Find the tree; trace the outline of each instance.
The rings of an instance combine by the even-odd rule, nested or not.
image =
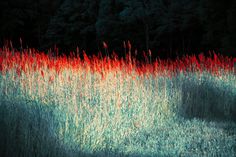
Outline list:
[[[22,0],[10,0],[6,1],[0,1],[1,10],[0,19],[1,23],[0,28],[0,36],[4,39],[9,39],[15,42],[19,43],[19,38],[21,37],[27,43],[32,46],[34,46],[39,47],[41,43],[43,34],[44,34],[46,29],[49,17],[52,15],[59,0],[54,1],[40,0],[33,1],[29,0],[22,1]]]
[[[212,0],[202,0],[201,3],[201,19],[205,29],[205,33],[203,43],[207,48],[208,49],[218,49],[223,48],[223,42],[222,42],[226,34],[227,30],[227,20],[227,11],[229,7],[230,3],[230,1]]]
[[[96,38],[95,29],[95,24],[97,16],[98,8],[97,8],[99,0],[64,0],[63,2],[58,9],[55,15],[51,18],[45,37],[46,40],[45,45],[48,46],[47,44],[52,45],[52,44],[56,44],[68,50],[72,47],[80,46],[82,48],[87,49],[91,48],[91,45],[94,45],[94,42]]]
[[[1,23],[0,28],[1,37],[3,37],[7,39],[13,39],[17,36],[20,37],[21,33],[19,33],[24,31],[23,29],[26,21],[24,20],[29,17],[28,16],[27,11],[24,4],[22,4],[20,0],[14,1],[11,0],[7,1],[2,1],[0,2],[1,10],[0,19]]]
[[[157,14],[156,9],[158,5],[158,3],[157,1],[149,0],[135,0],[133,1],[120,1],[122,2],[124,7],[123,8],[121,12],[119,13],[119,17],[122,21],[123,25],[127,26],[131,26],[131,28],[137,28],[134,30],[134,34],[138,34],[138,36],[136,36],[136,39],[140,39],[139,44],[145,43],[145,50],[148,51],[150,47],[150,34],[152,27],[153,23],[155,23],[155,18]]]
[[[191,48],[195,47],[194,43],[199,43],[199,40],[201,40],[201,33],[200,20],[198,17],[197,11],[198,5],[197,1],[191,0],[180,0],[170,1],[159,0],[159,4],[157,10],[159,19],[158,20],[158,24],[156,28],[157,36],[162,40],[159,45],[164,47],[162,48],[169,48],[168,52],[169,50],[170,55],[172,55],[174,50],[175,51],[183,51],[182,53],[186,52],[189,48],[189,52]]]
[[[227,13],[227,22],[226,27],[227,25],[227,31],[225,36],[223,40],[223,44],[226,49],[225,51],[231,55],[232,55],[236,56],[235,54],[236,48],[236,44],[235,46],[236,40],[236,19],[235,21],[236,13],[236,1],[232,1],[231,5],[230,5],[228,10]]]
[[[99,4],[98,11],[98,16],[95,25],[97,38],[97,42],[100,43],[103,41],[107,41],[109,43],[109,47],[119,52],[121,51],[120,47],[125,35],[123,28],[122,22],[120,20],[118,15],[123,6],[124,5],[120,2],[116,0],[108,0],[110,1],[105,0],[101,0]]]

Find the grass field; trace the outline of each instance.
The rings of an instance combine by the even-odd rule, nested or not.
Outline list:
[[[220,156],[231,157],[236,156],[236,90],[235,59],[211,53],[208,58],[203,55],[195,56],[188,56],[175,60],[157,60],[151,61],[151,52],[144,57],[146,63],[140,63],[129,55],[124,59],[119,59],[115,55],[103,57],[89,57],[84,53],[82,59],[73,54],[69,57],[56,57],[51,54],[38,53],[32,49],[26,49],[22,53],[5,48],[0,49],[0,145],[0,157],[68,157],[101,156],[129,156],[134,157],[145,156],[181,156],[185,157],[204,156]]]

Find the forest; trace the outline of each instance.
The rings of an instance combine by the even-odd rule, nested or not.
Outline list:
[[[14,47],[20,47],[20,39],[25,47],[33,47],[44,51],[56,45],[63,52],[74,50],[78,47],[89,54],[93,54],[102,50],[102,42],[105,41],[109,46],[109,52],[115,51],[120,56],[124,51],[123,42],[129,40],[132,44],[133,50],[144,51],[152,50],[154,56],[171,57],[188,54],[215,51],[231,56],[235,56],[236,44],[236,21],[234,17],[236,17],[236,1],[232,0],[225,1],[219,0],[56,0],[52,1],[44,0],[10,0],[6,1],[0,1],[0,44],[4,45],[8,40],[13,42]]]

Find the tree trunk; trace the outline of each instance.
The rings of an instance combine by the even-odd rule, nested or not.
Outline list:
[[[172,57],[172,53],[173,49],[172,50],[173,45],[172,32],[170,32],[169,35],[169,49],[170,53],[169,51],[170,56],[167,57]]]
[[[145,38],[146,50],[148,53],[149,47],[149,27],[147,23],[145,23]]]

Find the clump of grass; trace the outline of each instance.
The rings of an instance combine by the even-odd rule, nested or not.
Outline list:
[[[214,54],[212,57],[207,58],[202,55],[197,56],[190,56],[174,61],[157,60],[152,63],[150,57],[147,63],[137,63],[136,58],[131,59],[130,53],[126,60],[107,56],[103,58],[94,57],[90,58],[84,53],[83,60],[76,57],[52,57],[43,53],[39,54],[32,50],[26,50],[22,53],[16,52],[12,53],[9,49],[0,50],[0,62],[1,68],[0,81],[1,99],[0,112],[4,114],[0,119],[3,123],[1,139],[1,148],[2,156],[8,156],[14,150],[13,156],[86,156],[140,156],[230,156],[236,155],[235,144],[236,127],[234,122],[236,89],[236,79],[233,67],[233,59]]]

